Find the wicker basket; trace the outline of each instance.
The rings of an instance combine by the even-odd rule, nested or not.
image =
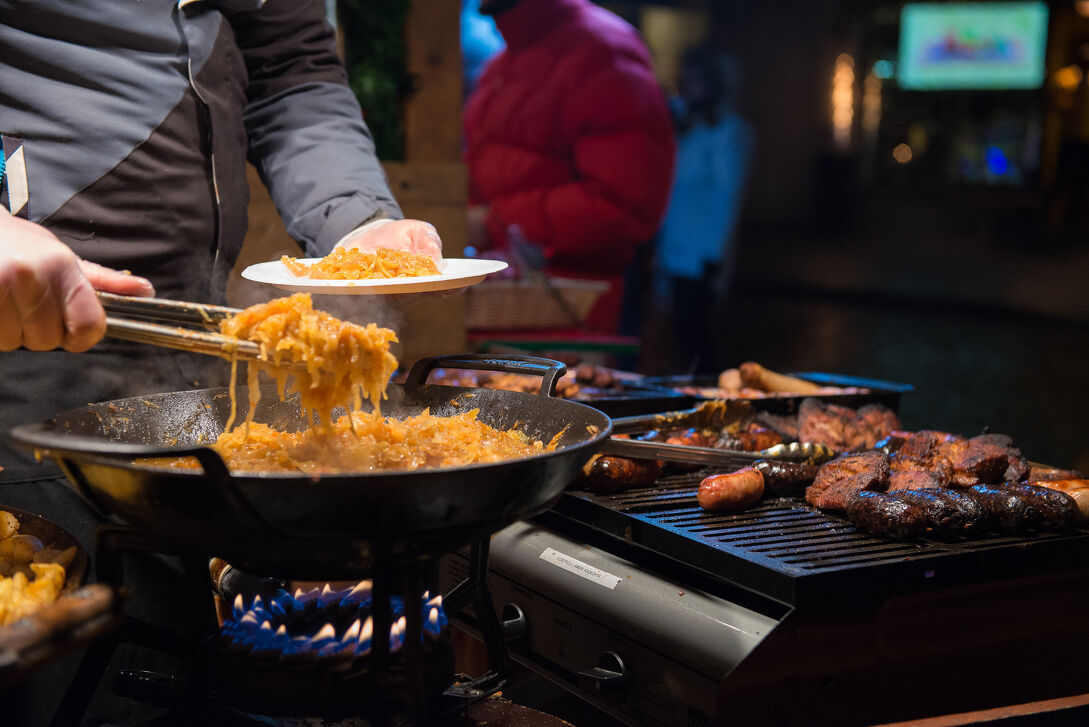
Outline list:
[[[583,323],[596,302],[609,288],[608,282],[551,277],[546,280],[485,281],[466,290],[467,302],[466,328],[475,330],[566,328],[578,327]]]

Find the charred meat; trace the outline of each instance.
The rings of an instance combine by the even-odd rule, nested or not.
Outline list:
[[[932,431],[920,431],[907,438],[899,449],[890,456],[890,481],[889,490],[936,488],[948,486],[953,476],[953,466],[949,459],[942,453],[938,436]]]
[[[1006,481],[1020,481],[1028,474],[1029,468],[1019,449],[1013,446],[1011,438],[1001,434],[984,434],[972,438],[940,443],[939,452],[949,460],[953,468],[952,486],[967,488],[978,484],[995,483]]]
[[[806,500],[810,504],[823,509],[844,510],[850,497],[859,491],[868,490],[884,490],[889,484],[889,457],[876,449],[855,454],[850,453],[841,455],[822,466],[813,483],[806,491]]]
[[[839,450],[854,450],[872,448],[880,440],[899,428],[899,422],[894,412],[881,405],[869,404],[856,410],[810,398],[803,401],[799,408],[798,418],[799,428],[799,439],[804,442],[818,443]]]

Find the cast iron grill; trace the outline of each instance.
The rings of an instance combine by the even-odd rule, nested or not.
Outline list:
[[[1022,537],[1000,536],[951,542],[924,541],[902,542],[873,537],[839,517],[812,508],[801,498],[775,498],[739,513],[715,513],[702,510],[695,501],[698,484],[710,471],[706,470],[661,478],[654,486],[611,495],[569,490],[545,519],[547,525],[586,527],[620,539],[637,551],[645,550],[787,604],[798,605],[815,597],[824,602],[840,597],[876,597],[940,586],[1035,574],[1074,565],[1089,552],[1089,532],[1037,533]]]

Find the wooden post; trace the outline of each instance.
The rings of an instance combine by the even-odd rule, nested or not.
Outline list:
[[[406,161],[384,163],[394,194],[407,217],[432,222],[443,239],[445,257],[461,257],[464,248],[467,189],[466,171],[460,160],[462,84],[460,52],[460,0],[415,0],[406,22],[406,72],[413,77],[415,90],[404,106]],[[402,306],[403,323],[394,324],[403,345],[399,357],[405,367],[424,356],[462,352],[466,349],[464,296],[424,297]],[[239,274],[244,267],[255,262],[278,259],[281,254],[299,255],[299,246],[288,236],[268,194],[252,166],[250,172],[251,199],[248,212],[250,225],[241,255],[228,286],[228,303],[242,305],[271,298],[268,287],[242,280]],[[348,305],[337,305],[334,312],[341,316]],[[361,311],[374,308],[361,305]]]
[[[459,25],[461,0],[414,0],[406,24],[407,72],[413,78],[415,91],[404,108],[406,162],[385,164],[393,191],[407,216],[428,221],[435,225],[444,241],[444,256],[461,257],[464,248],[467,177],[461,159],[461,138],[462,74]],[[466,351],[464,295],[441,298],[423,298],[407,306],[405,330],[401,336],[403,347],[402,360],[407,364],[425,356]]]

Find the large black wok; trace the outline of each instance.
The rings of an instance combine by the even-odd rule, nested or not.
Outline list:
[[[23,446],[49,452],[79,491],[97,507],[143,529],[181,551],[220,556],[250,572],[302,579],[340,578],[368,575],[374,568],[454,549],[551,506],[580,467],[610,434],[610,418],[590,407],[551,396],[565,365],[545,358],[469,356],[427,358],[414,365],[404,384],[390,384],[383,415],[403,417],[429,410],[440,416],[479,408],[479,419],[498,429],[517,428],[546,443],[562,431],[557,450],[526,458],[482,465],[391,472],[326,475],[316,479],[303,474],[229,472],[220,457],[207,446],[222,431],[231,410],[228,389],[193,390],[116,400],[65,412],[45,422],[15,427],[11,436]],[[541,374],[541,394],[425,384],[429,372],[437,366]],[[280,401],[271,386],[263,390],[255,419],[280,427],[303,428],[306,423],[296,400]],[[134,463],[137,458],[164,456],[196,456],[204,470],[173,470]],[[247,389],[239,386],[239,412],[246,412]]]

